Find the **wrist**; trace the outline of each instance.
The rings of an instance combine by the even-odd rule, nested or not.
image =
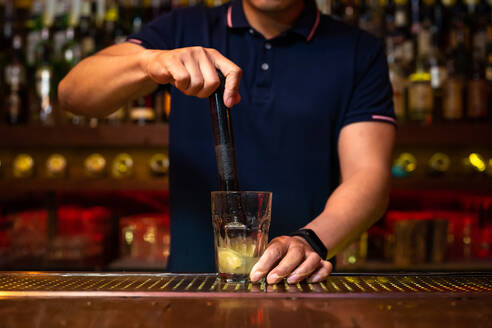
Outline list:
[[[314,231],[310,229],[304,229],[304,228],[293,232],[287,235],[296,238],[300,238],[312,248],[323,260],[327,259],[328,250],[324,244]]]
[[[139,60],[139,67],[141,72],[143,73],[144,79],[147,82],[153,82],[163,84],[169,83],[169,81],[163,81],[161,59],[159,58],[165,50],[159,50],[145,49],[140,53]]]

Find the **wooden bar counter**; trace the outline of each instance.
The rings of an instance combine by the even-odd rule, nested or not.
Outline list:
[[[258,284],[227,284],[218,282],[214,274],[86,273],[4,272],[0,274],[0,327],[226,327],[443,327],[492,327],[492,275],[484,273],[449,274],[416,274],[394,275],[372,274],[357,275],[335,274],[322,283],[289,285],[282,283],[274,285]]]

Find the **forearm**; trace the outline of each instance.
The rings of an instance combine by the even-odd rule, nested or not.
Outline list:
[[[123,55],[111,47],[83,60],[75,67],[67,75],[59,84],[59,100],[62,107],[78,114],[93,116],[105,116],[125,104],[133,97],[150,91],[157,85],[145,73],[144,60],[147,50],[136,45],[124,44],[115,46],[125,50]]]
[[[386,167],[376,168],[361,168],[346,180],[342,182],[329,198],[323,212],[305,227],[315,231],[328,249],[328,257],[331,257],[341,250],[381,217],[387,206],[389,196],[390,180],[390,172]]]

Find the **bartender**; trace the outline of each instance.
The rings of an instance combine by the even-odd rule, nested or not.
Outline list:
[[[326,278],[334,268],[330,259],[381,217],[387,205],[390,183],[390,164],[395,135],[392,95],[383,43],[369,34],[319,13],[313,0],[235,0],[216,8],[194,7],[174,10],[157,18],[121,44],[111,46],[80,62],[59,84],[59,100],[63,107],[77,114],[102,117],[111,113],[131,100],[160,88],[170,88],[172,103],[170,118],[170,145],[171,249],[168,270],[174,272],[215,272],[214,261],[213,231],[210,218],[210,192],[217,189],[217,172],[210,119],[208,96],[220,85],[216,68],[226,76],[224,101],[231,111],[241,189],[273,191],[273,202],[269,246],[249,275],[253,282],[265,277],[268,283],[276,283],[285,277],[290,284],[306,279],[316,282]]]

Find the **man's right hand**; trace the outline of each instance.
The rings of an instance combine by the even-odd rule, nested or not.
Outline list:
[[[146,50],[143,54],[142,68],[153,81],[160,84],[171,84],[187,95],[203,98],[207,98],[216,90],[220,83],[216,69],[220,70],[226,78],[224,96],[224,102],[227,107],[231,107],[239,103],[241,98],[238,91],[242,72],[241,68],[225,57],[219,51],[210,48],[196,47],[188,47],[171,50]]]

